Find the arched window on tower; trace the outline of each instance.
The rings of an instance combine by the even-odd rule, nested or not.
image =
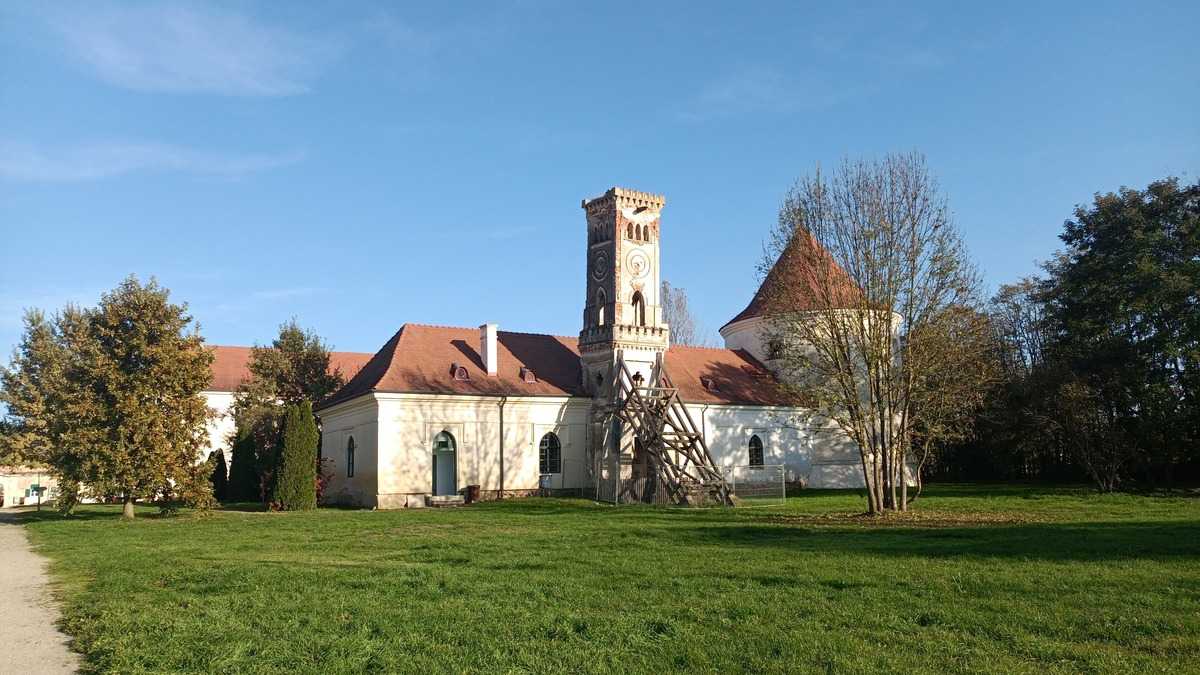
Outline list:
[[[634,228],[633,224],[627,224],[627,228],[626,235],[628,239],[634,239]]]
[[[605,309],[607,300],[604,289],[597,289],[596,298],[597,325],[601,326],[605,325]]]
[[[542,438],[539,445],[539,468],[541,474],[558,474],[562,472],[561,465],[561,444],[559,439],[555,433],[551,432],[545,434]]]
[[[639,241],[644,239],[644,234],[642,226],[638,225],[636,228],[636,237]]]
[[[762,441],[758,435],[753,435],[748,443],[749,466],[753,468],[761,468],[764,463],[764,450]]]
[[[640,291],[635,291],[631,299],[635,324],[639,326],[646,326],[646,314],[644,297]]]

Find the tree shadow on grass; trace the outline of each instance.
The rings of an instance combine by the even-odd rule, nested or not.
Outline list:
[[[1061,561],[1109,561],[1114,560],[1200,558],[1200,522],[1101,522],[1095,523],[1022,524],[997,526],[922,528],[897,527],[887,528],[822,528],[732,524],[727,526],[705,526],[679,529],[672,538],[681,545],[713,544],[738,546],[783,548],[796,552],[831,552],[903,557],[966,558],[998,558]]]
[[[30,511],[8,514],[0,514],[0,524],[9,523],[22,525],[31,523],[46,522],[121,521],[121,506],[114,506],[103,508],[90,508],[86,506],[77,509],[69,514],[63,514],[53,508],[36,511]],[[138,509],[135,520],[169,518],[174,516],[160,514],[157,510],[153,511]]]
[[[221,502],[219,510],[225,511],[244,512],[264,512],[268,511],[267,505],[260,502]]]

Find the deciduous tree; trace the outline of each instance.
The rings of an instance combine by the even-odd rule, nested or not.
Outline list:
[[[210,411],[200,393],[210,379],[211,352],[206,350],[185,306],[169,302],[169,292],[152,280],[144,286],[132,275],[103,297],[96,308],[67,307],[49,324],[37,313],[29,314],[21,350],[4,377],[4,396],[22,437],[21,446],[53,470],[65,495],[77,495],[80,487],[93,496],[117,496],[123,501],[125,518],[134,517],[133,505],[137,499],[155,499],[166,507],[182,499],[201,505],[209,501],[206,475],[196,461],[207,441],[206,422]]]
[[[691,311],[687,294],[685,289],[671,286],[665,279],[661,284],[660,292],[663,317],[670,328],[670,340],[672,344],[688,346],[703,346],[705,342],[700,325]]]
[[[775,347],[786,383],[798,399],[852,438],[859,445],[870,513],[905,509],[909,501],[904,468],[914,465],[914,438],[920,438],[922,452],[962,433],[965,411],[978,403],[977,389],[984,386],[985,370],[974,365],[987,356],[986,341],[979,340],[978,279],[937,185],[920,154],[890,155],[879,161],[846,162],[830,177],[819,171],[797,182],[785,201],[769,244],[765,272],[780,258],[799,267],[796,275],[777,275],[764,289],[769,315],[765,338]],[[943,396],[939,388],[951,382],[956,388],[955,396]]]
[[[259,498],[265,502],[273,493],[280,460],[280,438],[285,407],[305,401],[318,402],[336,391],[345,381],[340,371],[330,368],[330,351],[324,341],[313,332],[302,329],[294,319],[280,326],[279,334],[269,347],[255,346],[252,350],[249,365],[251,378],[240,386],[235,394],[234,417],[237,425],[252,435],[256,458],[255,471],[259,480]]]

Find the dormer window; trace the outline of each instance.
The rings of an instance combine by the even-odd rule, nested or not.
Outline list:
[[[469,381],[470,379],[469,373],[465,366],[455,363],[451,364],[451,374],[454,380],[459,381]]]
[[[703,376],[699,378],[704,389],[713,393],[719,393],[720,389],[716,382],[713,378]]]
[[[537,377],[533,371],[527,367],[522,367],[520,370],[520,374],[521,380],[525,383],[532,384],[537,382]]]

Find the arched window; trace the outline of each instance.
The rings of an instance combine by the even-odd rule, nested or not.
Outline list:
[[[750,440],[748,445],[749,463],[750,467],[762,467],[764,463],[764,450],[762,441],[758,435],[753,435]]]
[[[626,235],[628,239],[634,239],[634,228],[633,224],[627,224],[627,230]]]
[[[605,325],[605,317],[606,295],[604,290],[601,288],[597,290],[596,296],[597,314],[597,325],[601,326]]]
[[[551,432],[545,434],[542,438],[539,445],[539,468],[541,474],[557,474],[561,473],[561,444],[556,434]]]
[[[632,297],[632,305],[635,324],[639,326],[646,326],[645,300],[640,291],[635,291]]]
[[[348,478],[354,476],[355,466],[355,442],[352,436],[347,441],[346,456],[346,474]]]

